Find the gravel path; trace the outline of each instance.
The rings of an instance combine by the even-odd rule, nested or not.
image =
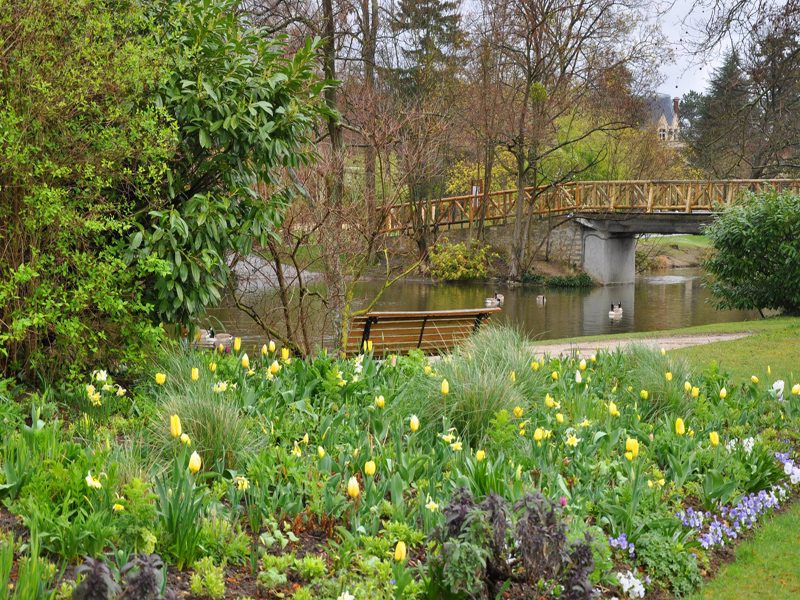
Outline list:
[[[693,334],[659,337],[585,341],[577,340],[572,342],[555,344],[543,342],[534,344],[533,349],[537,356],[570,354],[577,352],[586,355],[601,349],[614,350],[631,345],[647,346],[656,349],[664,348],[668,350],[706,344],[741,339],[752,334],[748,332],[740,332],[736,333],[702,334]]]

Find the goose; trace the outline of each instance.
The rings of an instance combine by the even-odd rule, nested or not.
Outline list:
[[[537,295],[536,297],[536,301],[538,305],[542,306],[542,305],[546,304],[546,299],[545,295]]]
[[[616,312],[621,315],[623,313],[623,309],[621,303],[618,303],[616,307],[615,309],[614,307],[615,312]]]
[[[494,296],[485,299],[485,307],[496,307],[503,306],[504,300],[504,296],[495,292]]]
[[[608,314],[609,318],[613,320],[618,320],[622,318],[622,313],[616,309],[615,305],[611,303],[611,309]]]

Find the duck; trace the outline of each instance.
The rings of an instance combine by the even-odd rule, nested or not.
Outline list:
[[[504,302],[504,295],[495,292],[494,296],[485,299],[485,307],[499,307],[503,306]]]
[[[538,295],[537,294],[536,299],[537,304],[541,306],[545,305],[547,300],[546,299],[545,295]]]

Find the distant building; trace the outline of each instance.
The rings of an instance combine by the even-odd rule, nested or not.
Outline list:
[[[650,102],[651,125],[655,127],[659,139],[666,142],[679,143],[680,124],[679,115],[679,97],[672,98],[666,94],[657,94]]]

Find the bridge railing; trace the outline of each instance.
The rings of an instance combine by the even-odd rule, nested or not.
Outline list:
[[[800,179],[740,180],[699,181],[675,180],[653,181],[631,180],[609,181],[577,181],[557,185],[525,188],[523,192],[527,201],[532,203],[532,214],[538,217],[576,212],[676,212],[691,213],[696,211],[707,212],[736,201],[743,191],[757,192],[769,189],[800,192]],[[482,194],[457,196],[396,205],[388,210],[384,228],[384,233],[401,233],[413,231],[415,225],[442,228],[457,228],[470,227],[478,223],[483,212],[484,223],[488,226],[514,221],[518,192],[515,188],[488,193],[484,206]]]

